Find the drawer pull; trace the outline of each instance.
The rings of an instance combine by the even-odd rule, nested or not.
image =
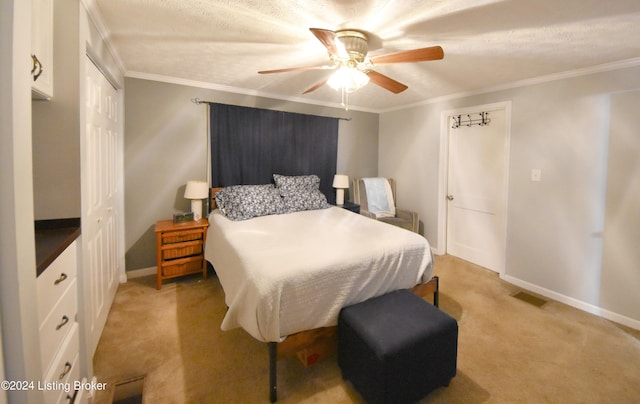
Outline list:
[[[67,279],[68,276],[64,273],[61,273],[60,277],[54,281],[54,285],[57,285]]]
[[[59,375],[59,380],[61,380],[71,371],[72,367],[72,365],[68,362],[66,362],[65,365],[63,372]]]
[[[62,328],[64,326],[69,322],[69,319],[65,314],[62,318],[61,324],[60,322],[56,327],[56,330],[58,330]]]

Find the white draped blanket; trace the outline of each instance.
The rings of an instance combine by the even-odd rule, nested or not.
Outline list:
[[[231,221],[216,210],[210,214],[205,257],[214,267],[225,293],[225,301],[229,308],[220,328],[226,330],[241,327],[258,340],[278,342],[291,334],[315,328],[336,325],[340,308],[401,288],[410,288],[431,278],[433,262],[429,244],[425,238],[412,232],[359,215],[337,207],[325,209],[259,217],[244,221]]]
[[[368,211],[375,214],[376,218],[387,217],[396,217],[395,206],[392,191],[389,181],[385,178],[376,177],[372,178],[362,178],[366,191]]]

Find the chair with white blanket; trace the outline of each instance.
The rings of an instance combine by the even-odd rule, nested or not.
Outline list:
[[[395,181],[390,178],[375,177],[371,178],[353,179],[353,201],[360,206],[360,213],[365,216],[403,228],[418,233],[419,229],[419,218],[417,212],[414,212],[396,207],[396,190]]]

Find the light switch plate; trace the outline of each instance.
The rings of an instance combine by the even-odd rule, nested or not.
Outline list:
[[[532,169],[531,172],[531,181],[541,181],[541,169]]]

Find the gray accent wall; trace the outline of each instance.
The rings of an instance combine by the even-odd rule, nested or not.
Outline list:
[[[80,145],[80,117],[79,110],[80,66],[78,46],[69,46],[79,44],[79,8],[77,2],[62,0],[54,2],[54,24],[53,75],[54,95],[50,101],[32,101],[32,112],[34,207],[34,215],[37,220],[81,217]]]
[[[625,313],[635,319],[640,319],[640,225],[640,139],[637,121],[640,108],[640,91],[614,94],[611,101],[611,127],[608,151],[608,163],[604,239],[601,291],[601,305],[609,310],[618,313]],[[618,291],[631,291],[636,293],[622,293]]]
[[[339,128],[337,171],[352,177],[375,176],[378,170],[378,114],[339,109],[237,94],[185,85],[168,83],[128,77],[125,81],[125,142],[124,146],[125,202],[125,258],[127,271],[156,266],[154,225],[157,220],[170,219],[175,211],[190,211],[190,202],[183,197],[185,184],[189,180],[207,180],[208,110],[206,104],[193,104],[192,98],[228,104],[334,117],[351,117],[350,121],[340,120]]]
[[[623,95],[627,91],[640,89],[640,66],[567,78],[506,90],[449,100],[381,114],[379,140],[379,175],[397,179],[398,204],[419,212],[426,238],[434,245],[445,242],[437,239],[440,123],[442,111],[506,101],[512,102],[506,257],[505,279],[534,291],[586,310],[636,327],[640,325],[639,258],[637,253],[640,195],[638,185],[638,139],[636,123],[640,102],[637,92]],[[531,182],[530,177],[532,168],[542,169],[542,182]]]

